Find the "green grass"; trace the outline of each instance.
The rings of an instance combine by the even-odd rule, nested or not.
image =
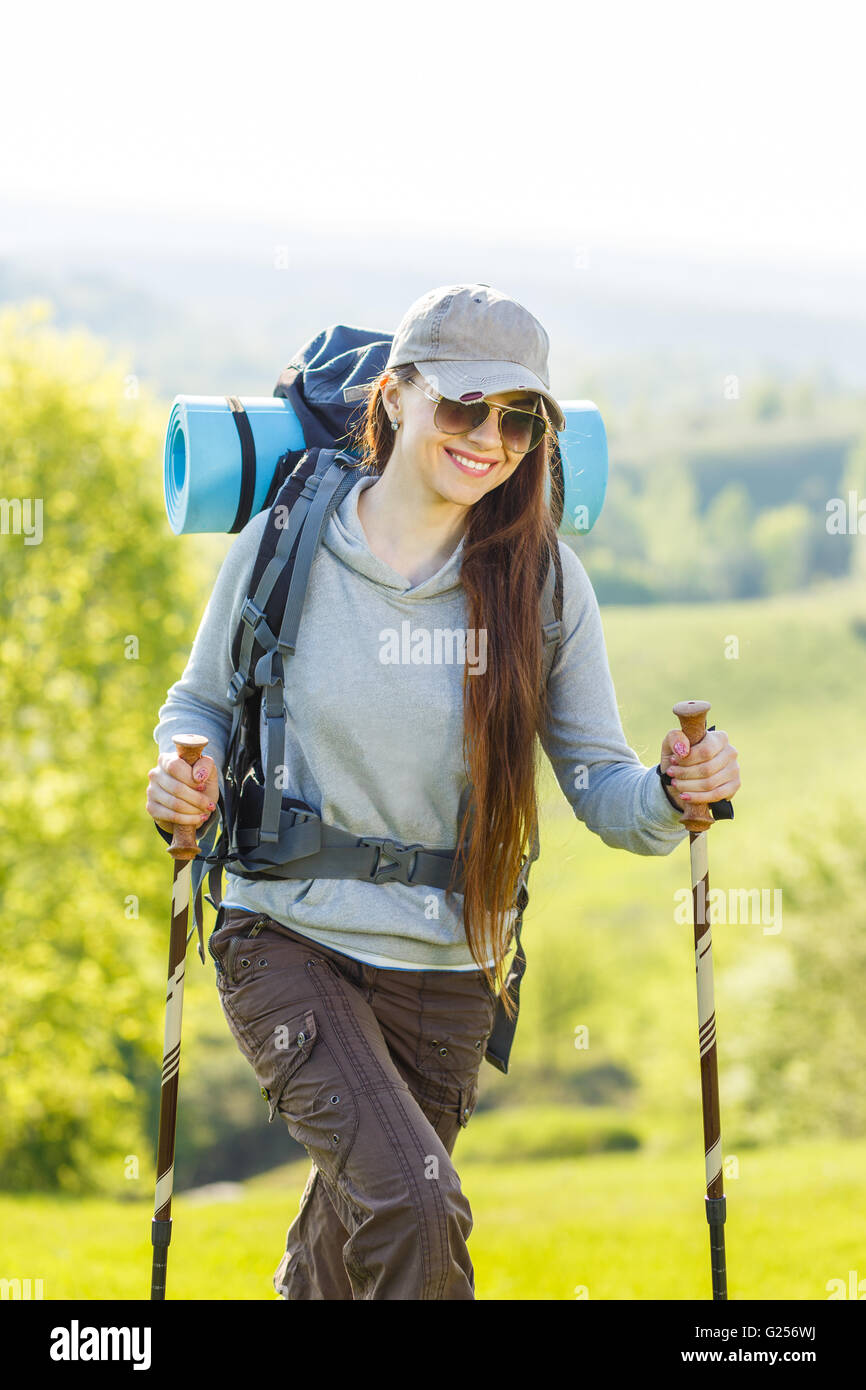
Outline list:
[[[523,937],[529,961],[509,1076],[482,1065],[479,1108],[457,1146],[456,1163],[476,1221],[470,1244],[479,1299],[571,1299],[582,1285],[593,1299],[702,1299],[708,1297],[708,1237],[703,1205],[700,1097],[692,926],[673,921],[674,892],[690,881],[687,845],[667,857],[641,857],[610,849],[579,825],[546,766],[539,861],[533,871]],[[866,595],[850,584],[769,600],[713,605],[604,609],[607,647],[626,737],[646,765],[655,764],[675,699],[704,697],[740,752],[743,787],[735,802],[735,821],[717,824],[710,837],[710,886],[775,885],[779,867],[808,874],[824,895],[823,918],[786,902],[783,932],[764,936],[759,925],[713,927],[724,1154],[739,1162],[739,1176],[726,1178],[728,1264],[731,1299],[824,1299],[829,1279],[866,1278],[866,1226],[862,1188],[866,1141],[827,1137],[782,1147],[773,1142],[774,1093],[749,1094],[749,1073],[764,1036],[751,1025],[756,1006],[770,996],[790,944],[820,939],[838,900],[834,824],[847,806],[856,833],[866,778],[866,741],[856,737],[866,679],[866,644],[854,624],[866,614]],[[144,1176],[141,1202],[0,1194],[1,1276],[44,1278],[47,1299],[148,1297],[152,1178]],[[175,1299],[273,1298],[271,1281],[309,1169],[305,1160],[247,1182],[240,1201],[197,1206],[178,1196],[169,1266],[169,1295]],[[211,974],[191,969],[188,973],[179,1127],[189,1124],[191,1094],[233,1107],[214,1087],[215,1045],[201,1043],[196,1020],[219,1014]],[[811,1123],[831,1089],[843,1093],[862,1049],[861,1034],[841,1040],[849,1066],[826,1066],[820,1091],[806,1093],[799,1114]],[[795,1064],[811,1043],[793,1016],[782,1030]],[[848,888],[845,928],[858,934],[864,894],[856,884]],[[831,867],[815,869],[796,837],[803,837]],[[574,1046],[577,1026],[588,1027],[588,1049]],[[730,635],[739,637],[739,658],[723,655]],[[845,981],[856,999],[863,976]],[[235,1044],[221,1031],[228,1059]]]
[[[710,887],[776,887],[782,870],[796,874],[804,865],[797,839],[802,836],[833,863],[835,825],[847,808],[849,824],[864,824],[860,789],[866,782],[866,740],[850,736],[861,714],[866,677],[866,644],[853,625],[866,611],[866,593],[847,583],[821,590],[751,602],[604,609],[606,643],[626,737],[646,766],[657,762],[662,735],[677,723],[670,707],[679,698],[706,698],[713,703],[709,721],[726,730],[738,751],[743,786],[734,801],[735,819],[717,823],[709,837]],[[534,1094],[551,1074],[578,1084],[597,1060],[614,1060],[632,1075],[635,1104],[682,1139],[698,1093],[692,926],[674,922],[675,894],[691,883],[686,841],[668,856],[638,856],[607,847],[578,823],[545,762],[540,858],[532,873],[523,937],[528,963],[510,1075],[504,1078],[484,1069],[482,1094],[502,1103]],[[766,935],[759,924],[714,926],[713,945],[723,1100],[734,1093],[735,1077],[727,1071],[740,1030],[745,998],[770,989],[797,934],[815,930],[807,915],[790,910],[786,897],[782,932]],[[589,1027],[589,1051],[574,1051],[574,1027]],[[727,660],[724,647],[730,635],[739,638],[739,657]],[[836,885],[825,884],[826,905],[832,912]],[[626,1093],[600,1099],[630,1100]]]
[[[699,1144],[676,1154],[604,1153],[583,1157],[509,1160],[501,1155],[504,1133],[500,1115],[476,1115],[459,1141],[454,1158],[475,1219],[469,1247],[476,1273],[476,1298],[483,1300],[571,1300],[579,1295],[597,1300],[684,1300],[709,1298],[708,1230],[703,1209],[703,1163]],[[866,1165],[866,1142],[821,1142],[747,1151],[738,1155],[739,1177],[726,1179],[729,1295],[730,1299],[797,1300],[827,1299],[827,1280],[866,1276],[866,1230],[863,1219],[862,1175]],[[43,1280],[46,1300],[149,1297],[151,1203],[6,1196],[0,1199],[4,1273]],[[199,1206],[179,1195],[173,1204],[174,1232],[169,1258],[168,1293],[173,1300],[276,1299],[270,1282],[309,1169],[305,1162],[289,1165],[245,1184],[241,1200]],[[530,1134],[536,1119],[530,1110],[523,1115],[524,1131]]]

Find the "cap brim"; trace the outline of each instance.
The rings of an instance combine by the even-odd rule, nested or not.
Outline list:
[[[538,377],[520,364],[500,361],[441,361],[415,362],[417,369],[438,393],[453,400],[460,400],[465,394],[480,392],[483,397],[508,391],[524,389],[540,394],[548,408],[554,428],[560,433],[566,429],[565,417],[558,403]]]

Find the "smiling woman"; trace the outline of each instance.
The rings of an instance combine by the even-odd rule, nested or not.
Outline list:
[[[472,956],[487,976],[489,954],[502,961],[507,953],[515,891],[527,841],[535,834],[536,735],[545,728],[546,695],[541,682],[542,637],[538,616],[539,591],[559,539],[547,501],[551,416],[561,430],[565,418],[549,389],[547,367],[548,336],[540,323],[520,303],[488,286],[472,285],[433,290],[410,307],[395,335],[386,369],[372,385],[356,444],[366,470],[379,476],[359,497],[358,515],[372,550],[415,584],[436,573],[462,542],[461,582],[466,596],[468,629],[485,632],[489,665],[484,680],[465,685],[464,750],[468,749],[468,776],[477,801],[466,808],[460,836],[471,824],[463,908],[464,930]]]
[[[523,959],[519,936],[531,863],[538,854],[536,764],[543,747],[574,813],[608,844],[640,854],[668,854],[684,837],[675,796],[626,744],[608,668],[597,602],[578,556],[557,538],[551,444],[565,420],[548,384],[547,333],[522,304],[487,285],[455,285],[431,291],[410,307],[369,380],[349,453],[341,453],[339,492],[311,473],[276,543],[307,545],[306,592],[295,602],[294,569],[283,612],[266,615],[276,631],[290,633],[284,679],[262,665],[268,692],[251,700],[261,754],[244,783],[265,800],[278,783],[287,793],[269,801],[278,825],[254,862],[235,855],[210,945],[224,1016],[269,1105],[311,1157],[312,1171],[273,1283],[285,1299],[474,1299],[474,1273],[466,1244],[473,1218],[450,1154],[477,1103],[482,1059],[507,1072]],[[182,679],[170,690],[154,735],[161,749],[147,808],[159,825],[188,807],[207,818],[234,726],[235,669],[226,635],[257,614],[250,587],[270,512],[244,525],[220,572]],[[726,735],[708,732],[701,766],[683,748],[676,780],[715,801],[732,781]],[[171,737],[195,727],[216,755],[180,772]],[[670,733],[662,747],[665,772],[674,758]]]

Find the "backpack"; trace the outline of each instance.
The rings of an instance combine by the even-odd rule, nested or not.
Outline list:
[[[384,837],[359,837],[324,823],[309,805],[280,791],[277,775],[285,750],[284,662],[294,651],[312,564],[331,515],[357,481],[360,458],[344,446],[365,386],[385,368],[392,338],[353,326],[330,326],[303,346],[280,375],[273,395],[288,398],[301,423],[306,448],[287,452],[279,459],[263,507],[269,514],[232,644],[233,676],[226,696],[234,708],[217,819],[202,838],[193,867],[194,917],[202,960],[202,879],[208,874],[208,902],[220,910],[222,869],[247,878],[355,877],[378,883],[397,882],[447,887],[455,852],[432,851],[419,844],[400,845]],[[542,683],[545,687],[561,635],[562,570],[557,546],[539,580],[543,640]],[[505,985],[518,1009],[520,984],[526,963],[520,940],[523,912],[528,901],[527,878],[539,849],[536,822],[529,855],[523,855],[515,898],[514,955]],[[230,398],[245,461],[234,531],[240,531],[250,518],[255,460],[249,426],[238,398]],[[505,1074],[517,1019],[508,1020],[500,997],[484,1057]],[[556,445],[552,465],[551,508],[558,528],[562,509],[562,465]],[[459,829],[472,789],[467,785],[461,798],[457,821]],[[264,747],[260,747],[259,722],[264,712]],[[455,880],[455,891],[461,891],[462,873]]]

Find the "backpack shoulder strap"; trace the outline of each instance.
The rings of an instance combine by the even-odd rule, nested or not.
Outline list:
[[[273,497],[265,527],[253,567],[239,624],[232,641],[232,656],[236,676],[250,677],[264,654],[276,646],[297,560],[301,558],[309,562],[302,582],[305,590],[314,553],[330,514],[356,480],[350,475],[357,459],[343,451],[314,448],[301,455],[294,469]],[[303,529],[306,540],[302,555],[299,540]],[[232,680],[239,696],[240,682]],[[305,526],[309,514],[313,525]]]
[[[294,654],[312,563],[331,514],[356,482],[357,457],[335,449],[311,449],[279,491],[270,511],[233,642],[235,667],[228,693],[235,709],[227,757],[233,768],[233,790],[236,796],[251,758],[247,748],[245,766],[239,766],[241,722],[253,748],[258,746],[257,708],[252,710],[252,719],[244,720],[247,703],[260,691],[264,699],[265,745],[261,750],[265,787],[261,833],[263,841],[277,841],[281,800],[276,770],[284,754],[285,725],[284,686],[284,658]]]
[[[563,582],[561,558],[557,541],[550,554],[547,573],[541,595],[541,619],[544,644],[542,658],[542,688],[546,687],[562,633]]]

